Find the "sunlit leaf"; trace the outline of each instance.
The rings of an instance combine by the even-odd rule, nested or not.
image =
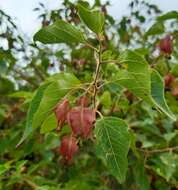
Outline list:
[[[53,113],[47,117],[42,124],[40,131],[42,134],[45,133],[49,132],[56,128],[57,128],[57,122],[58,124],[57,119],[54,113]]]
[[[178,19],[178,12],[176,11],[172,11],[168,12],[162,15],[157,18],[158,21],[163,21],[171,19]]]
[[[74,43],[85,43],[85,39],[83,33],[78,29],[74,26],[62,20],[58,20],[53,24],[49,26],[43,28],[34,35],[34,41],[39,41],[45,44],[61,43],[65,43],[69,44]]]
[[[97,121],[96,124],[95,133],[97,141],[97,145],[101,150],[105,160],[107,164],[107,166],[112,175],[113,175],[117,178],[120,183],[124,182],[125,178],[126,178],[127,166],[128,165],[127,160],[127,156],[129,148],[130,142],[130,137],[127,124],[122,120],[118,118],[114,117],[106,117]]]
[[[163,23],[161,22],[157,22],[151,26],[146,32],[144,36],[146,37],[151,35],[155,35],[162,34],[164,32],[165,28]]]
[[[27,119],[26,123],[25,130],[21,139],[17,145],[18,146],[31,134],[33,130],[32,125],[34,115],[38,109],[39,106],[43,96],[43,94],[45,90],[49,84],[47,83],[39,87],[34,96],[32,99],[27,115]]]
[[[33,119],[33,128],[35,128],[41,125],[42,123],[46,118],[53,110],[55,106],[66,94],[68,92],[73,89],[78,87],[80,83],[78,79],[72,74],[66,73],[59,73],[58,76],[58,80],[54,80],[46,89],[43,96],[40,104],[37,111],[36,112]]]
[[[124,67],[127,69],[120,69],[117,74],[115,78],[120,85],[128,89],[129,90],[138,97],[148,100],[148,97],[151,91],[150,88],[150,83],[151,85],[150,78],[149,68],[148,64],[144,58],[139,54],[133,51],[128,50],[128,51],[123,52],[119,57],[119,62],[124,65]]]
[[[93,10],[89,10],[88,8],[84,7],[83,6],[79,4],[78,7],[78,13],[80,18],[88,27],[90,29],[94,32],[98,34],[102,32],[104,24],[104,15],[101,11]]]

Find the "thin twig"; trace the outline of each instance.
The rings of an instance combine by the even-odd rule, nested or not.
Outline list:
[[[31,64],[34,69],[36,73],[41,79],[42,81],[45,80],[46,77],[44,75],[41,71],[37,66],[35,63],[31,62]]]
[[[99,42],[99,49],[98,54],[96,60],[96,68],[95,77],[93,83],[94,89],[94,93],[93,97],[94,101],[94,108],[96,108],[96,96],[98,88],[97,83],[97,82],[99,75],[100,68],[101,62],[101,50],[102,52],[101,46],[101,42]]]
[[[119,61],[117,60],[104,60],[106,61],[102,61],[102,63],[112,63],[110,62],[115,63],[119,63]]]
[[[166,152],[170,152],[178,150],[178,146],[174,146],[176,147],[169,147],[161,149],[148,150],[144,149],[138,148],[139,151],[150,154],[159,153]]]
[[[98,114],[102,119],[103,117],[103,116],[101,112],[97,110],[96,113],[98,113]]]
[[[23,181],[29,185],[33,190],[38,190],[39,188],[36,184],[27,177],[23,177]]]
[[[20,76],[22,80],[24,80],[36,88],[37,86],[38,88],[38,83],[34,82],[31,78],[27,76],[22,72],[21,71],[14,68],[13,70]]]
[[[99,52],[99,50],[91,45],[90,43],[86,43],[86,46],[90,47],[92,49],[96,52]]]

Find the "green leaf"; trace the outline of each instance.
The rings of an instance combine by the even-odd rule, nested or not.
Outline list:
[[[123,52],[119,57],[119,63],[123,65],[126,69],[120,69],[114,77],[119,85],[129,90],[136,96],[143,99],[144,100],[148,103],[158,108],[169,117],[174,120],[176,119],[174,115],[170,110],[167,104],[166,103],[164,96],[164,86],[163,81],[159,74],[155,71],[151,71],[147,62],[141,55],[133,51],[128,50],[128,51]]]
[[[5,75],[8,69],[8,63],[2,59],[2,61],[0,58],[0,76],[1,76]]]
[[[130,131],[129,135],[130,133],[130,148],[134,154],[139,160],[140,156],[137,150],[136,145],[136,137],[133,131]]]
[[[45,90],[49,84],[50,83],[46,83],[46,84],[40,86],[32,99],[27,115],[27,119],[26,123],[25,130],[21,139],[17,145],[18,147],[33,131],[32,125],[34,114],[35,116],[36,111],[37,111],[43,96],[43,94]]]
[[[6,113],[4,109],[0,107],[0,125],[1,125],[6,115]]]
[[[150,186],[148,178],[145,171],[144,164],[144,163],[139,160],[138,162],[134,163],[133,172],[136,183],[136,184],[139,188],[139,190],[149,190],[150,188]]]
[[[32,92],[22,91],[18,91],[13,93],[12,93],[8,95],[9,97],[16,98],[31,98],[33,94]]]
[[[0,95],[6,95],[13,92],[15,87],[14,88],[14,83],[12,81],[5,77],[0,77]]]
[[[51,131],[57,127],[57,121],[56,117],[54,113],[53,113],[47,117],[43,123],[41,127],[40,132],[41,133],[43,134]]]
[[[38,109],[35,114],[33,120],[33,128],[35,128],[41,125],[42,123],[51,112],[57,103],[71,90],[78,87],[80,83],[78,79],[72,74],[68,73],[59,73],[57,78],[59,78],[53,82],[47,87],[45,91],[42,99]]]
[[[19,173],[21,173],[21,168],[29,161],[25,160],[21,160],[17,161],[15,165],[16,165],[16,171]]]
[[[69,180],[65,185],[65,187],[61,189],[64,190],[91,190],[95,189],[92,185],[92,183],[90,183],[86,180],[79,180],[74,178],[74,179]]]
[[[83,33],[78,29],[74,26],[62,20],[58,20],[53,24],[49,26],[43,28],[34,35],[34,41],[39,41],[45,44],[61,43],[65,43],[69,44],[74,43],[85,43],[85,39]]]
[[[97,34],[101,33],[103,29],[104,23],[104,14],[100,11],[94,10],[90,10],[85,7],[83,7],[83,6],[79,4],[78,7],[78,13],[81,20],[86,24],[88,28]]]
[[[9,161],[3,164],[0,164],[0,176],[10,169],[11,167],[11,165],[12,161]]]
[[[168,12],[158,17],[157,19],[159,22],[171,19],[178,19],[178,12],[176,11],[171,11],[169,12]]]
[[[130,137],[127,124],[122,120],[118,118],[114,117],[106,117],[96,121],[95,133],[97,141],[97,145],[101,150],[105,160],[107,164],[107,166],[112,175],[116,177],[120,183],[124,182],[124,181],[126,177],[127,168],[128,164],[127,157],[128,152],[130,143]]]
[[[104,92],[100,98],[100,102],[104,107],[109,108],[111,105],[112,104],[111,95],[109,91],[104,91]]]
[[[164,83],[161,77],[157,71],[156,70],[152,70],[151,75],[151,94],[153,103],[164,113],[169,117],[174,120],[176,120],[176,118],[169,108],[165,100],[164,93]]]
[[[45,150],[49,150],[53,149],[57,147],[59,147],[60,143],[60,140],[59,135],[54,132],[50,132],[46,134],[44,140],[44,146],[43,146]]]
[[[178,64],[176,64],[174,65],[173,66],[171,70],[171,73],[177,77],[178,77]]]
[[[128,89],[134,94],[138,97],[139,97],[145,100],[148,100],[148,96],[150,93],[150,76],[148,63],[146,61],[141,55],[133,51],[128,50],[128,51],[123,52],[119,57],[119,63],[123,64],[124,68],[125,66],[126,68],[124,71],[123,69],[118,71],[116,78],[118,83],[122,86]]]
[[[151,164],[153,169],[154,169],[156,173],[164,178],[168,181],[169,181],[174,178],[173,177],[173,176],[176,171],[176,169],[178,166],[178,155],[172,152],[165,152],[167,153],[162,153],[159,155],[151,159],[151,160],[153,164]]]
[[[157,22],[151,26],[146,32],[144,36],[146,37],[151,35],[155,35],[162,34],[164,32],[165,28],[163,23],[161,22]]]

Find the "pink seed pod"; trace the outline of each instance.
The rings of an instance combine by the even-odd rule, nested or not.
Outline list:
[[[161,39],[159,44],[159,48],[162,53],[170,55],[171,54],[173,50],[173,46],[171,36],[169,35],[168,34],[165,38]]]

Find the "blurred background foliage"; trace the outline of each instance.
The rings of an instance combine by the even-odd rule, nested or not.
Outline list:
[[[46,46],[39,44],[38,45],[28,40],[20,33],[18,28],[11,18],[4,12],[0,9],[0,38],[1,42],[0,47],[0,189],[5,190],[29,190],[27,189],[40,190],[116,190],[120,189],[145,190],[153,189],[158,190],[169,190],[178,189],[178,121],[174,122],[165,116],[152,109],[146,103],[139,100],[129,91],[120,89],[114,83],[106,85],[104,91],[100,95],[100,111],[106,115],[111,115],[120,117],[126,119],[132,132],[132,138],[131,149],[129,153],[129,168],[127,174],[127,179],[125,183],[121,185],[108,172],[97,153],[95,146],[91,141],[83,142],[81,150],[75,159],[73,164],[69,166],[62,163],[58,148],[60,144],[59,136],[63,135],[52,131],[42,135],[37,132],[20,146],[16,147],[24,131],[27,110],[32,97],[36,88],[50,75],[61,71],[72,72],[83,82],[91,81],[95,70],[95,63],[91,50],[83,45],[50,45]],[[175,79],[173,83],[169,84],[165,87],[166,99],[172,111],[178,116],[178,17],[174,11],[172,17],[177,19],[165,19],[158,7],[145,1],[133,0],[129,5],[130,14],[126,15],[120,20],[116,20],[107,12],[107,8],[110,4],[109,1],[103,4],[99,0],[95,0],[95,3],[90,6],[99,8],[105,14],[105,30],[104,35],[105,41],[104,48],[107,49],[102,56],[103,60],[114,60],[122,49],[134,49],[144,56],[152,67],[156,68],[159,73],[164,77],[171,74]],[[63,0],[63,6],[56,10],[48,11],[43,3],[39,3],[35,9],[43,27],[47,26],[60,18],[76,25],[85,31],[91,43],[97,44],[90,31],[86,29],[80,21],[75,8],[75,3],[72,3],[68,0]],[[173,51],[170,57],[159,53],[158,48],[159,40],[169,34],[173,39]],[[115,69],[115,64],[102,64],[103,75],[108,78]],[[158,18],[156,24],[154,18]],[[167,147],[176,147],[171,149]],[[147,26],[151,26],[149,30]]]

